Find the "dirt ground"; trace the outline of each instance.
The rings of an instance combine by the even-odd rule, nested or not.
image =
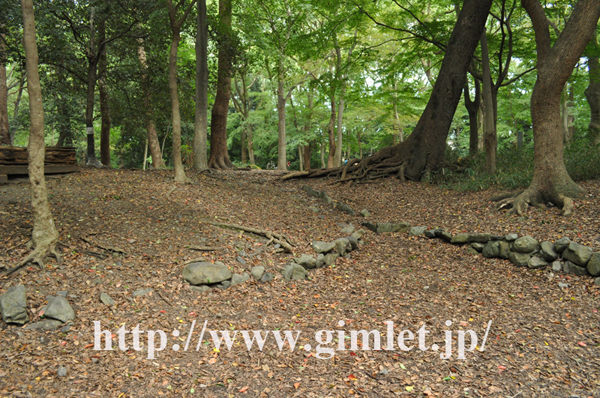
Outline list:
[[[515,267],[508,261],[467,254],[467,248],[404,233],[365,234],[363,244],[347,258],[338,258],[334,267],[311,270],[307,281],[284,281],[280,268],[290,263],[291,253],[278,253],[264,238],[204,223],[211,220],[285,233],[295,244],[293,257],[314,253],[309,244],[314,240],[330,241],[344,236],[340,229],[351,223],[358,229],[365,218],[336,210],[321,200],[308,196],[301,188],[304,183],[325,191],[336,201],[371,213],[367,220],[377,222],[405,222],[457,232],[516,233],[552,241],[564,236],[600,251],[600,180],[584,183],[588,196],[576,202],[575,215],[564,219],[557,208],[531,209],[525,218],[497,212],[487,199],[498,192],[460,193],[418,183],[401,183],[392,179],[351,187],[331,185],[327,180],[280,182],[272,171],[189,173],[193,184],[175,185],[170,171],[88,170],[49,180],[49,197],[60,235],[63,264],[49,260],[42,272],[37,266],[26,267],[9,277],[0,277],[0,294],[18,283],[26,286],[30,321],[38,321],[47,296],[64,290],[77,316],[69,331],[32,331],[0,322],[0,397],[353,397],[600,397],[600,288],[593,279]],[[0,186],[0,267],[10,268],[25,256],[32,226],[28,182]],[[382,348],[387,347],[386,322],[393,321],[396,336],[402,330],[418,331],[425,323],[427,351],[420,351],[417,335],[411,351],[393,350],[337,350],[331,359],[316,358],[316,331],[333,330],[331,348],[338,348],[340,336],[350,348],[350,330],[380,330]],[[205,293],[194,292],[180,275],[187,260],[223,261],[235,273],[249,272],[252,266],[263,265],[276,279],[265,283],[250,281],[225,290],[213,289]],[[230,350],[222,346],[216,351],[207,331],[198,351],[196,347],[204,323],[209,331],[301,331],[295,350],[279,349],[271,333],[262,351],[255,346],[249,351],[238,334]],[[446,330],[456,339],[459,331],[473,330],[482,344],[488,321],[492,321],[484,351],[465,352],[465,359],[457,359],[458,340],[454,340],[452,358],[445,360],[429,346],[435,343],[444,348]],[[123,326],[129,332],[138,324],[141,331],[164,330],[168,341],[165,349],[148,360],[148,333],[141,334],[141,351],[133,350],[131,333],[126,335],[127,351],[119,350],[117,331]],[[94,350],[94,320],[113,333],[113,351]],[[195,245],[220,247],[219,251],[199,252],[188,248]],[[98,297],[106,292],[117,304],[106,307]],[[183,348],[193,322],[195,326],[187,352]],[[136,297],[133,291],[149,288],[153,291]],[[67,376],[59,377],[58,368],[67,368]]]

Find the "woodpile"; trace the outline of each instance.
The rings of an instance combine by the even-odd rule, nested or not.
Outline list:
[[[76,165],[77,163],[75,152],[75,147],[47,147],[45,155],[45,164],[50,165]],[[0,146],[0,165],[15,166],[24,165],[28,165],[28,153],[27,148],[4,146]]]

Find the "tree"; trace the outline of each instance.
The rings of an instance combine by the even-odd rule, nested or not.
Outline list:
[[[231,90],[233,47],[233,35],[231,31],[232,0],[219,0],[219,24],[218,31],[219,41],[218,64],[217,91],[214,105],[213,106],[211,120],[211,135],[210,139],[211,147],[210,156],[208,164],[209,168],[222,169],[228,169],[233,167],[227,149],[227,120]]]
[[[208,29],[206,7],[206,0],[197,0],[198,6],[196,49],[196,102],[195,113],[194,136],[193,144],[194,156],[193,165],[196,170],[203,170],[208,167],[207,160],[207,150],[206,146],[207,136],[207,131],[208,81]]]
[[[8,111],[8,90],[6,68],[6,64],[5,35],[3,31],[3,26],[0,26],[0,145],[12,145],[9,128]]]
[[[181,154],[181,119],[177,81],[177,53],[179,44],[181,37],[181,29],[193,7],[196,0],[192,0],[185,10],[182,16],[178,18],[178,11],[185,3],[181,0],[175,7],[172,0],[167,0],[167,4],[172,37],[169,55],[169,90],[172,107],[172,124],[173,146],[173,160],[175,172],[175,182],[184,183],[188,180],[184,171]]]
[[[28,169],[31,186],[31,198],[34,217],[32,237],[32,242],[34,249],[21,263],[22,266],[32,260],[43,268],[43,260],[51,253],[60,263],[60,257],[55,248],[58,241],[58,234],[48,202],[44,171],[45,150],[44,137],[44,114],[41,88],[38,69],[38,58],[34,14],[32,0],[21,0],[23,15],[23,27],[24,33],[23,40],[26,56],[27,89],[29,96],[29,103],[31,123],[28,149],[29,163]]]
[[[562,91],[574,68],[591,38],[600,17],[600,3],[596,0],[578,0],[564,28],[553,45],[550,33],[550,25],[543,7],[538,0],[522,0],[522,4],[532,21],[537,49],[537,67],[538,73],[531,100],[531,115],[533,124],[534,144],[534,173],[530,186],[516,197],[505,199],[499,207],[512,207],[510,211],[523,214],[530,205],[542,205],[550,202],[561,208],[564,215],[569,215],[573,208],[572,198],[578,198],[584,191],[571,178],[566,170],[563,155],[564,148],[560,106]]]
[[[101,162],[104,166],[111,167],[110,144],[110,132],[111,124],[109,98],[106,78],[108,65],[107,60],[107,46],[104,46],[100,52],[98,65],[99,69],[99,79],[98,84],[100,101],[101,123],[101,142],[100,146]],[[101,20],[99,24],[99,37],[100,43],[106,39],[106,20]]]
[[[585,91],[585,95],[590,109],[591,115],[588,131],[589,138],[593,145],[600,146],[600,45],[598,42],[598,37],[597,32],[594,32],[586,53],[588,61],[589,80],[589,84]]]

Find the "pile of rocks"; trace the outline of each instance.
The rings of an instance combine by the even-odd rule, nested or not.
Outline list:
[[[47,305],[40,311],[45,319],[35,323],[29,324],[24,328],[27,330],[52,330],[66,323],[75,319],[75,313],[66,298],[67,292],[62,290],[55,296],[47,296]],[[27,296],[25,287],[21,285],[10,287],[7,292],[0,296],[0,311],[3,321],[8,324],[12,324],[23,325],[29,322],[29,317],[27,311]],[[66,324],[63,329],[70,328],[70,324]]]
[[[310,196],[324,200],[328,204],[333,204],[335,208],[339,210],[347,213],[351,215],[355,215],[356,211],[349,206],[343,203],[334,203],[333,199],[327,195],[326,191],[319,191],[314,189],[308,185],[302,185],[302,189]]]
[[[211,262],[194,262],[187,265],[183,270],[183,277],[191,286],[192,291],[205,292],[213,288],[226,289],[233,286],[247,282],[251,276],[257,281],[266,282],[273,280],[273,275],[265,271],[265,267],[261,266],[256,266],[251,269],[251,274],[246,273],[238,274],[233,274],[226,265],[221,262],[209,263]]]

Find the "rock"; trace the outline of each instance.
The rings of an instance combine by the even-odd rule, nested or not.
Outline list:
[[[264,283],[272,281],[274,278],[273,274],[266,272],[262,277],[259,281]]]
[[[338,255],[343,256],[352,251],[352,246],[347,238],[340,238],[336,240],[332,243],[335,243],[335,250],[340,254]]]
[[[319,213],[320,211],[317,207],[311,206],[309,206],[308,209],[312,211],[314,213]]]
[[[566,261],[563,265],[563,272],[580,276],[584,276],[589,275],[586,268],[579,266],[576,264],[570,261]]]
[[[332,242],[313,241],[310,246],[318,253],[327,253],[331,251],[335,248],[335,244],[336,243]]]
[[[392,224],[391,231],[392,232],[398,232],[403,233],[407,232],[411,228],[411,224],[410,223],[402,222],[398,222],[400,223],[396,223]]]
[[[376,232],[379,233],[385,233],[392,232],[392,224],[390,223],[377,223],[377,228]]]
[[[548,262],[541,258],[537,256],[533,256],[529,259],[527,264],[529,268],[533,269],[537,269],[542,268],[548,265]]]
[[[255,280],[260,280],[264,274],[265,272],[265,267],[263,266],[256,266],[251,268],[251,275],[253,276]]]
[[[563,251],[562,255],[563,259],[570,261],[581,267],[585,267],[591,258],[593,253],[592,249],[583,245],[579,244],[575,242],[570,242],[568,247]]]
[[[216,287],[219,289],[224,290],[228,289],[231,285],[231,281],[229,280],[225,280],[218,284],[216,284]]]
[[[55,294],[57,294],[57,296],[61,296],[66,297],[68,296],[68,291],[64,290],[65,291],[59,291]]]
[[[298,264],[292,263],[285,267],[282,273],[286,281],[295,280],[303,280],[307,277],[308,273],[305,268]]]
[[[325,258],[326,258],[324,254],[320,253],[321,254],[318,254],[316,261],[316,268],[321,268],[325,266],[326,265]]]
[[[52,319],[46,319],[30,324],[26,325],[24,329],[27,330],[50,331],[56,329],[63,324],[61,321]]]
[[[529,260],[531,254],[527,253],[511,252],[509,256],[509,260],[514,264],[518,266],[526,266]]]
[[[353,233],[352,232],[352,237],[356,238],[357,240],[362,238],[366,232],[365,230],[361,229],[359,230],[358,230]]]
[[[339,257],[339,253],[335,252],[331,252],[333,253],[328,253],[325,257],[325,263],[328,267],[334,264],[335,260]]]
[[[502,241],[498,241],[500,253],[499,254],[500,258],[505,259],[509,259],[510,255],[510,243],[504,240],[500,240]]]
[[[594,282],[595,285],[600,286],[600,277],[599,277],[595,279]]]
[[[600,276],[600,252],[595,252],[597,253],[593,253],[587,265],[587,269],[591,276]]]
[[[450,242],[452,239],[452,234],[446,231],[441,231],[439,235],[441,238],[447,242]]]
[[[372,232],[377,232],[377,224],[375,223],[370,222],[366,222],[362,224],[362,225],[369,230],[374,231]]]
[[[360,213],[364,218],[365,216],[365,218],[370,216],[370,212],[366,209],[364,209],[360,211]]]
[[[294,260],[296,263],[302,266],[306,269],[312,269],[316,267],[316,259],[312,256],[306,254],[302,254],[299,258]]]
[[[571,241],[570,240],[568,237],[563,237],[555,242],[554,244],[554,248],[556,252],[561,253],[568,247]]]
[[[188,265],[183,269],[183,278],[192,285],[196,285],[218,283],[229,279],[233,276],[231,272],[225,265],[219,264],[214,264],[206,262],[196,262]]]
[[[511,242],[516,240],[520,237],[516,234],[512,233],[511,234],[507,234],[504,238],[506,241]]]
[[[457,244],[461,244],[468,243],[470,239],[470,235],[466,233],[462,233],[456,235],[451,238],[450,243]]]
[[[246,260],[242,257],[241,256],[237,256],[236,260],[240,263],[240,264],[245,265],[247,264]]]
[[[66,377],[68,373],[68,369],[67,368],[63,366],[59,366],[57,373],[58,377]]]
[[[552,271],[557,272],[562,271],[563,269],[563,264],[559,261],[554,261],[552,264]]]
[[[468,254],[474,255],[478,255],[480,253],[477,250],[470,246],[469,246],[467,250]]]
[[[69,322],[63,326],[60,330],[61,333],[68,333],[70,331],[71,327],[73,324],[73,322]],[[59,322],[58,320],[57,322]]]
[[[75,319],[75,313],[65,297],[61,296],[51,297],[53,296],[48,296],[48,304],[43,311],[43,315],[47,318],[55,319],[60,321],[64,323],[65,322]]]
[[[419,236],[424,234],[424,233],[427,229],[427,227],[423,226],[415,226],[410,229],[409,234],[413,236]]]
[[[148,288],[144,289],[139,289],[135,290],[132,294],[132,296],[136,297],[139,296],[143,296],[151,292],[154,289]]]
[[[354,226],[351,224],[342,229],[341,232],[345,234],[352,234],[355,230]]]
[[[559,282],[558,284],[559,288],[568,288],[569,285],[566,283]]]
[[[307,185],[304,185],[300,188],[303,190],[308,193],[314,191],[314,190],[311,186]]]
[[[424,233],[424,235],[428,238],[433,239],[437,237],[436,234],[435,230],[426,230]]]
[[[110,306],[115,305],[115,301],[106,293],[102,292],[100,296],[100,301],[101,299],[102,303],[108,306]]]
[[[533,238],[534,237],[528,236],[524,236],[514,241],[513,250],[519,253],[531,253],[538,249],[538,241]]]
[[[482,252],[483,257],[488,258],[498,258],[500,255],[500,246],[498,241],[491,241],[486,244],[483,249]]]
[[[554,248],[554,244],[548,241],[545,241],[540,244],[541,249],[540,253],[543,259],[549,262],[555,261],[558,257],[558,255]]]
[[[190,289],[196,292],[203,293],[207,292],[207,291],[211,290],[211,287],[207,285],[202,285],[198,286],[190,285]]]
[[[244,273],[240,275],[238,274],[234,274],[231,279],[231,286],[233,286],[244,283],[250,278],[250,275],[246,273]]]
[[[0,311],[2,315],[2,318],[5,323],[11,323],[23,325],[29,321],[29,318],[26,310],[27,306],[26,290],[23,285],[17,285],[8,289],[7,292],[0,296]]]
[[[475,242],[476,243],[472,243],[470,247],[477,251],[479,253],[480,253],[484,250],[482,249],[486,246],[484,244]]]
[[[339,203],[337,206],[338,209],[347,213],[351,215],[355,215],[356,212],[351,208],[347,205],[343,203]]]
[[[488,243],[486,242],[490,241],[490,237],[491,235],[487,233],[473,233],[475,234],[470,234],[469,238],[469,242]]]
[[[344,238],[348,240],[351,246],[352,250],[356,250],[358,247],[358,239],[351,235]]]

